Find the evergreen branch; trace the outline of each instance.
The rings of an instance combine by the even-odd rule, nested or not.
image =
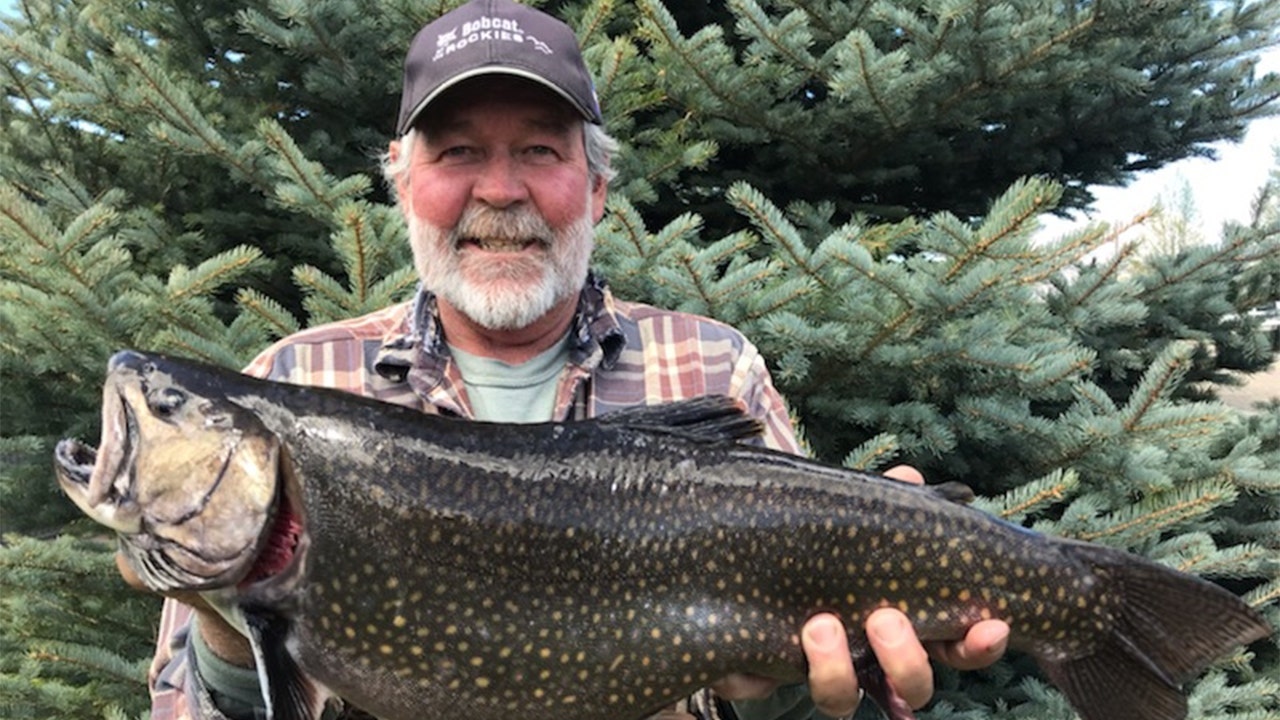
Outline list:
[[[785,292],[768,292],[764,293],[766,301],[760,303],[761,296],[759,292],[752,298],[754,302],[752,308],[744,313],[741,319],[743,323],[765,319],[772,315],[798,303],[801,299],[811,294],[808,286],[803,283],[786,283],[784,287]],[[771,270],[763,269],[758,275],[749,279],[761,283],[775,275]]]
[[[355,246],[350,255],[350,260],[346,265],[348,283],[353,289],[359,302],[364,305],[370,280],[368,275],[367,258],[371,244],[365,237],[368,231],[367,219],[358,206],[349,205],[343,208],[341,223],[349,232]]]
[[[311,5],[310,12],[300,13],[304,25],[310,32],[310,48],[319,46],[320,52],[314,53],[314,57],[327,58],[333,62],[335,67],[339,68],[345,80],[352,82],[357,81],[358,75],[353,69],[350,55],[334,43],[332,36],[326,28],[317,22],[318,13],[314,10],[324,5]],[[296,22],[296,15],[285,18]]]
[[[874,85],[871,70],[872,60],[868,56],[868,48],[875,49],[874,43],[868,34],[862,29],[857,29],[849,33],[844,41],[845,45],[852,45],[854,54],[858,63],[858,76],[872,103],[876,107],[885,126],[896,135],[902,126],[895,112]]]
[[[1234,413],[1221,405],[1218,412],[1188,415],[1186,410],[1187,406],[1180,405],[1175,408],[1176,418],[1165,421],[1142,424],[1136,424],[1132,427],[1127,429],[1136,434],[1150,434],[1189,426],[1193,428],[1180,433],[1165,433],[1164,437],[1169,441],[1199,436],[1206,437],[1214,434],[1218,423],[1226,422]]]
[[[53,134],[54,123],[49,115],[44,112],[39,98],[30,92],[29,84],[24,81],[26,76],[20,75],[15,71],[16,65],[12,63],[2,63],[11,81],[10,87],[17,88],[27,112],[31,113],[38,121],[34,124],[45,137],[46,146],[52,149],[62,150],[62,144],[58,142]],[[18,52],[13,43],[13,36],[7,33],[0,33],[0,47],[7,47],[14,57]]]
[[[1082,293],[1074,296],[1069,300],[1072,307],[1082,307],[1092,296],[1117,278],[1131,259],[1137,254],[1139,246],[1134,242],[1123,246],[1117,251],[1111,260],[1104,268],[1102,272],[1096,274],[1094,282]]]
[[[729,188],[727,199],[738,211],[744,215],[771,240],[774,246],[783,250],[791,265],[816,281],[825,289],[829,289],[826,281],[811,264],[812,255],[801,239],[795,227],[784,219],[778,209],[766,200],[761,193],[746,183],[735,183]]]
[[[242,165],[237,157],[229,149],[224,139],[203,122],[198,110],[190,98],[173,86],[164,75],[164,71],[156,66],[135,47],[121,40],[116,43],[115,52],[143,80],[149,92],[143,94],[142,103],[154,111],[161,118],[200,140],[211,153],[236,168],[246,177],[253,177],[252,169]]]
[[[208,295],[218,288],[231,282],[256,264],[262,257],[262,251],[254,247],[242,245],[209,258],[193,268],[178,266],[171,270],[166,287],[168,299],[172,302],[175,310],[185,300]],[[181,317],[184,313],[179,312],[176,316]]]
[[[819,246],[819,251],[854,272],[859,276],[897,298],[906,306],[910,306],[914,298],[909,289],[891,280],[900,278],[900,276],[876,265],[866,250],[860,244],[853,246],[853,254],[841,252],[838,246],[833,247],[832,239],[837,236],[832,235]],[[832,288],[832,291],[838,293],[844,290],[844,286]]]
[[[717,146],[713,143],[703,141],[686,146],[680,154],[669,155],[667,161],[654,163],[644,176],[647,181],[656,182],[673,171],[688,167],[694,167],[705,164],[705,159],[714,156]],[[686,114],[682,121],[689,119],[690,115]],[[704,159],[698,159],[700,155]]]
[[[33,649],[28,651],[28,657],[34,660],[71,667],[91,672],[95,675],[111,678],[120,683],[129,683],[145,687],[147,682],[144,675],[137,672],[124,672],[120,670],[117,664],[96,663],[89,660],[47,650],[39,650]]]
[[[870,468],[881,467],[896,457],[900,450],[900,446],[897,437],[890,433],[881,433],[864,442],[848,454],[841,463],[843,467],[859,470],[865,470]]]
[[[1093,531],[1085,531],[1078,534],[1078,539],[1093,542],[1106,538],[1128,534],[1131,530],[1140,529],[1135,537],[1140,538],[1156,534],[1166,529],[1207,514],[1217,507],[1234,500],[1238,494],[1228,485],[1210,482],[1191,489],[1186,499],[1158,507],[1151,511],[1139,511],[1121,514],[1130,515],[1129,519],[1113,523],[1108,522],[1107,526]]]
[[[969,96],[977,93],[988,86],[994,87],[1015,74],[1028,68],[1048,57],[1058,46],[1069,45],[1078,36],[1091,29],[1096,22],[1096,15],[1092,14],[1082,21],[1068,27],[1033,49],[1017,61],[1009,64],[990,78],[984,75],[960,88],[937,104],[939,109],[945,112],[949,111]]]
[[[909,306],[902,310],[894,319],[884,325],[881,329],[864,347],[859,354],[859,362],[866,361],[872,353],[886,342],[913,317],[918,313],[916,308]]]
[[[694,57],[695,47],[690,47],[690,42],[679,33],[677,24],[666,8],[656,0],[641,0],[639,8],[644,16],[649,20],[651,28],[657,31],[658,38],[682,60],[684,65],[701,83],[705,90],[715,96],[722,103],[733,105],[731,97],[723,92],[707,73],[707,67],[704,63],[696,62]],[[710,42],[713,38],[713,34],[707,31],[705,41]],[[746,116],[746,108],[734,106]],[[665,74],[665,69],[659,72]]]
[[[759,5],[751,0],[729,0],[727,4],[730,9],[740,21],[744,21],[757,31],[752,36],[766,40],[776,53],[792,66],[804,69],[810,77],[817,77],[822,73],[812,56],[801,56],[785,45],[777,34],[776,29],[764,14]]]
[[[1064,500],[1071,489],[1075,487],[1076,483],[1063,481],[1029,495],[1024,498],[1019,502],[1008,506],[1001,511],[1000,517],[1007,520],[1018,517],[1024,516],[1036,508]]]
[[[684,269],[688,278],[692,281],[689,285],[696,291],[696,295],[702,302],[702,307],[706,309],[707,314],[714,316],[719,315],[714,311],[717,306],[715,294],[710,289],[707,274],[702,272],[696,257],[691,249],[685,252],[675,253],[675,259]]]
[[[1003,194],[993,206],[989,219],[981,228],[982,235],[975,244],[968,246],[966,254],[955,259],[947,273],[941,278],[944,284],[949,283],[962,272],[973,262],[987,255],[992,247],[1012,234],[1022,229],[1026,223],[1056,205],[1056,199],[1036,184],[1025,181],[1020,181]],[[1011,218],[1005,219],[1003,209],[1006,205],[1019,205],[1023,207]],[[1000,222],[1000,226],[991,233],[987,226],[994,222]],[[1025,202],[1027,193],[1031,195],[1031,202]]]
[[[1182,572],[1191,573],[1207,577],[1247,577],[1250,573],[1246,568],[1264,564],[1274,557],[1274,550],[1254,543],[1248,543],[1223,550],[1219,550],[1181,557],[1175,567]]]
[[[1245,594],[1244,599],[1251,606],[1257,609],[1260,609],[1269,605],[1280,603],[1280,579],[1277,579],[1256,588]]]
[[[337,209],[330,195],[332,191],[331,185],[318,165],[307,160],[287,132],[275,120],[267,118],[259,122],[258,133],[268,147],[280,158],[284,161],[290,179],[304,188],[312,201],[320,203],[325,209],[324,215],[334,215]]]
[[[829,2],[822,2],[815,6],[813,0],[790,0],[791,5],[803,11],[810,20],[811,24],[815,24],[823,30],[829,36],[838,34],[836,19],[827,12],[833,5]],[[864,25],[867,17],[876,5],[875,0],[869,0],[860,3],[858,8],[852,11],[851,16],[844,22],[839,25],[859,27]],[[853,3],[842,3],[835,4],[839,9],[848,10]]]
[[[998,359],[981,357],[973,354],[969,348],[963,347],[952,353],[951,357],[968,364],[989,370],[1001,370],[1016,375],[1028,373],[1033,369],[1033,365],[1025,360],[1016,362],[1005,362]]]
[[[1014,278],[1004,277],[998,274],[992,274],[979,280],[968,293],[960,297],[958,301],[947,307],[942,311],[945,316],[958,316],[962,309],[981,298],[989,295],[991,290],[1005,285]]]
[[[1226,262],[1238,261],[1237,255],[1249,242],[1242,232],[1229,237],[1230,241],[1222,244],[1211,251],[1194,254],[1190,258],[1199,258],[1193,262],[1181,262],[1179,271],[1169,274],[1161,273],[1160,281],[1142,289],[1136,296],[1140,299],[1147,299],[1159,291],[1187,282],[1191,278],[1208,269],[1215,268]],[[1280,248],[1274,248],[1275,252],[1280,252]],[[1201,249],[1208,249],[1205,245]],[[1267,253],[1268,257],[1274,253]]]
[[[1104,225],[1092,226],[1074,236],[1071,242],[1065,243],[1038,264],[1045,265],[1045,270],[1038,274],[1026,276],[1027,281],[1036,283],[1044,281],[1077,262],[1089,253],[1109,243],[1115,242],[1122,234],[1151,217],[1151,211],[1146,211],[1136,216],[1122,226],[1113,229]],[[1082,296],[1073,301],[1073,305],[1079,306],[1107,281],[1117,277],[1122,267],[1137,251],[1137,244],[1122,245],[1115,254],[1105,272],[1099,274],[1093,287]]]
[[[976,508],[997,516],[1009,522],[1019,522],[1033,513],[1047,507],[1064,501],[1073,495],[1079,486],[1079,477],[1075,471],[1058,469],[1048,475],[1010,490],[996,498],[989,499],[981,498],[975,499],[974,504]]]
[[[283,306],[273,299],[255,290],[248,288],[241,288],[236,295],[236,304],[245,311],[260,319],[270,327],[274,336],[283,337],[298,331],[299,327],[296,321]]]
[[[608,202],[609,212],[608,216],[624,233],[638,257],[646,257],[646,244],[645,239],[650,236],[640,215],[630,203],[620,198],[611,198]],[[686,214],[675,220],[683,219],[688,223],[692,218]]]
[[[1064,365],[1058,373],[1047,376],[1034,387],[1047,388],[1053,387],[1071,378],[1086,375],[1093,367],[1095,359],[1092,352],[1073,362]]]
[[[742,102],[742,93],[733,92],[716,82],[711,72],[714,64],[698,59],[698,51],[720,40],[720,49],[728,53],[717,26],[709,26],[688,39],[681,35],[674,18],[658,0],[641,0],[638,6],[648,22],[645,26],[652,39],[675,54],[693,78],[697,79],[703,91],[702,96],[708,95],[715,99],[723,110],[715,114],[738,128],[745,125],[761,129],[778,140],[783,140],[815,153],[819,150],[810,142],[795,133],[796,125],[774,122],[767,114],[762,114],[760,106]],[[666,76],[668,71],[665,67],[659,71],[660,76]]]
[[[1136,387],[1128,404],[1122,411],[1122,427],[1126,432],[1135,433],[1141,421],[1161,400],[1165,399],[1180,382],[1189,368],[1191,360],[1192,344],[1188,342],[1173,342],[1160,353]]]
[[[623,63],[629,54],[622,44],[624,40],[620,39],[611,44],[612,51],[608,59],[599,63],[596,71],[599,76],[596,83],[597,93],[602,101],[613,94],[615,85],[622,77]],[[602,108],[603,111],[609,108]]]
[[[578,36],[580,44],[584,47],[590,46],[598,34],[607,40],[604,30],[608,20],[614,13],[614,0],[594,0],[588,7],[584,13],[578,27]]]

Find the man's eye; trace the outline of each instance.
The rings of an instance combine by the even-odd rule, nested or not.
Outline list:
[[[445,149],[440,153],[440,157],[445,158],[465,158],[474,155],[475,149],[467,146],[453,146]]]
[[[557,152],[553,147],[542,145],[535,145],[525,149],[526,155],[533,158],[543,159],[559,157]]]

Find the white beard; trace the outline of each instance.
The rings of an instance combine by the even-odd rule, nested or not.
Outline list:
[[[491,330],[513,330],[528,327],[566,299],[580,292],[586,277],[594,241],[594,226],[588,205],[582,216],[556,232],[532,207],[524,204],[513,210],[500,210],[474,203],[467,207],[454,229],[439,228],[422,221],[413,211],[408,212],[408,227],[416,268],[425,288],[482,327]],[[480,238],[489,243],[534,241],[541,246],[534,251],[500,259],[459,251],[461,241]]]

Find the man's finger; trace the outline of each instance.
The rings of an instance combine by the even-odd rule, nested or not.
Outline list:
[[[920,485],[926,484],[923,474],[918,470],[912,466],[906,465],[897,465],[885,471],[884,476],[908,483]]]
[[[929,701],[933,693],[933,677],[928,655],[906,616],[896,609],[885,608],[876,611],[867,619],[866,628],[872,650],[892,689],[912,708],[920,708]]]
[[[842,717],[852,714],[857,707],[860,696],[844,626],[836,616],[824,613],[816,616],[807,621],[802,631],[802,643],[809,666],[808,682],[811,698],[818,710],[830,717]]]
[[[149,591],[127,561],[122,553],[117,551],[114,557],[117,568],[119,572],[127,584],[133,589],[143,591]]]
[[[989,666],[1001,657],[1007,648],[1009,629],[1007,624],[998,620],[985,620],[971,627],[962,640],[944,643],[931,643],[928,648],[930,655],[941,662],[960,670],[972,670]]]

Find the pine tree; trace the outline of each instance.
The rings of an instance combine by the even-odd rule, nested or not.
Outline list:
[[[1254,77],[1249,52],[1280,39],[1280,3],[1131,2],[995,5],[960,2],[690,2],[562,0],[543,4],[578,27],[612,132],[622,139],[621,176],[598,234],[597,260],[621,296],[712,315],[738,326],[762,348],[816,455],[867,469],[909,461],[933,481],[960,480],[976,489],[982,508],[1029,527],[1133,550],[1232,587],[1280,625],[1280,406],[1242,416],[1212,399],[1227,370],[1257,371],[1272,362],[1271,348],[1248,309],[1280,298],[1280,175],[1262,192],[1251,224],[1226,227],[1215,243],[1144,257],[1133,232],[1098,225],[1048,241],[1037,239],[1038,215],[1088,204],[1087,184],[1115,182],[1239,134],[1247,120],[1274,111],[1280,77]],[[375,159],[392,131],[402,53],[413,31],[457,1],[331,0],[327,2],[24,0],[0,29],[6,96],[0,145],[0,529],[44,535],[76,515],[55,491],[47,458],[60,435],[96,440],[102,369],[112,350],[137,346],[239,366],[271,340],[305,325],[376,309],[413,291],[403,226],[378,179]],[[120,674],[138,674],[148,654],[154,599],[132,595],[115,578],[109,550],[75,525],[56,544],[11,536],[0,550],[0,648],[0,715],[18,717],[137,715],[145,704]],[[930,718],[1071,717],[1068,707],[1019,657],[979,673],[942,675]],[[1254,718],[1280,713],[1280,650],[1272,640],[1230,657],[1191,690],[1194,718]],[[53,608],[48,621],[9,608]]]

